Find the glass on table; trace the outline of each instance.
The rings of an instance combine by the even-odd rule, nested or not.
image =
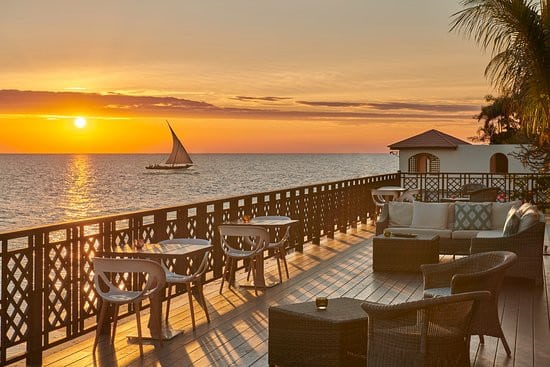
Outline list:
[[[327,297],[317,297],[315,301],[316,306],[318,310],[326,310],[328,306],[328,301]]]

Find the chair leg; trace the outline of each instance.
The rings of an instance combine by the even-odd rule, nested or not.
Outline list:
[[[480,344],[484,344],[484,336],[482,335],[478,335],[480,342]]]
[[[499,339],[501,339],[503,345],[508,357],[512,356],[511,355],[511,350],[507,342],[505,337],[503,336]]]
[[[118,320],[119,304],[116,304],[114,305],[113,326],[111,341],[111,344],[114,345],[114,341],[116,330]]]
[[[194,309],[193,302],[193,298],[191,286],[191,283],[185,283],[186,289],[188,294],[190,311],[191,315],[193,331],[196,327],[195,322]]]
[[[138,339],[140,351],[140,357],[143,358],[142,331],[141,327],[140,310],[140,302],[138,302],[134,304],[136,310],[135,310],[137,325]]]
[[[284,265],[287,278],[288,280],[289,278],[289,274],[288,267],[286,259],[286,250],[284,246],[280,249],[283,262]]]
[[[280,281],[281,284],[283,281],[282,277],[281,264],[281,258],[280,260],[281,254],[280,249],[279,249],[277,251],[276,249],[276,254],[275,254],[278,268],[278,272]]]
[[[172,284],[168,284],[167,289],[168,287],[167,305],[166,309],[166,313],[165,320],[166,324],[168,323],[170,308],[171,294]]]
[[[210,323],[209,312],[208,314],[208,309],[204,295],[202,282],[200,280],[196,282],[196,286],[202,303],[202,306],[206,316],[207,322]]]
[[[230,261],[230,259],[227,255],[226,258],[224,269],[222,276],[221,284],[219,293],[221,294],[222,292],[225,279],[228,273]]]
[[[96,330],[96,334],[93,347],[93,352],[94,354],[97,347],[99,339],[103,326],[104,321],[108,307],[108,302],[104,301],[103,301],[101,306],[99,318]]]
[[[256,279],[257,277],[256,264],[256,258],[254,258],[251,260],[255,263],[253,265],[254,267],[252,271],[253,280],[254,284],[254,289],[256,297],[258,295],[257,288],[257,283]],[[259,256],[263,256],[261,253]]]
[[[237,260],[233,258],[232,257],[230,264],[230,271],[228,283],[229,284],[229,288],[231,288],[232,284],[234,286],[235,275],[235,271],[237,266]]]

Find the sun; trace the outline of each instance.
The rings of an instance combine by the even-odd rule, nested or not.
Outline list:
[[[74,120],[74,124],[77,128],[81,128],[81,129],[85,127],[87,123],[86,119],[83,117],[78,117]]]

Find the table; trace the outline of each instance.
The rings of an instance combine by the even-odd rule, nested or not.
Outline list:
[[[420,271],[420,265],[430,263],[439,263],[439,235],[419,234],[414,238],[407,238],[392,236],[387,238],[383,234],[373,237],[373,271],[407,271],[416,272]]]
[[[205,246],[201,245],[180,243],[161,244],[151,244],[147,243],[140,249],[130,245],[117,246],[114,250],[102,252],[102,255],[124,257],[135,257],[151,259],[159,262],[167,258],[173,258],[177,261],[187,260],[189,257],[203,253],[208,250],[212,249],[213,245]],[[162,325],[162,299],[160,293],[150,298],[150,315],[148,324],[149,330],[149,335],[144,333],[143,339],[159,339],[162,334],[162,340],[169,340],[183,331],[177,330]],[[133,336],[128,339],[138,338]]]
[[[268,350],[269,365],[294,366],[366,366],[368,316],[361,307],[362,300],[349,298],[330,299],[326,310],[317,310],[314,302],[309,302],[269,307]]]
[[[261,219],[252,218],[247,223],[242,220],[235,221],[224,223],[226,224],[246,226],[260,226],[268,228],[281,227],[285,227],[293,224],[299,222],[298,220],[288,219]],[[256,278],[257,284],[255,285],[259,288],[270,288],[280,283],[278,281],[266,280],[265,276],[264,265],[264,260],[263,256],[258,256],[258,258],[255,262],[256,270]],[[254,284],[251,280],[246,282],[238,285],[245,287],[254,287]]]

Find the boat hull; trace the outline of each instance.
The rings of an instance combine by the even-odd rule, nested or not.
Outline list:
[[[146,169],[157,170],[178,170],[191,168],[192,164],[176,165],[175,165],[155,164],[157,165],[150,165],[145,167]]]

